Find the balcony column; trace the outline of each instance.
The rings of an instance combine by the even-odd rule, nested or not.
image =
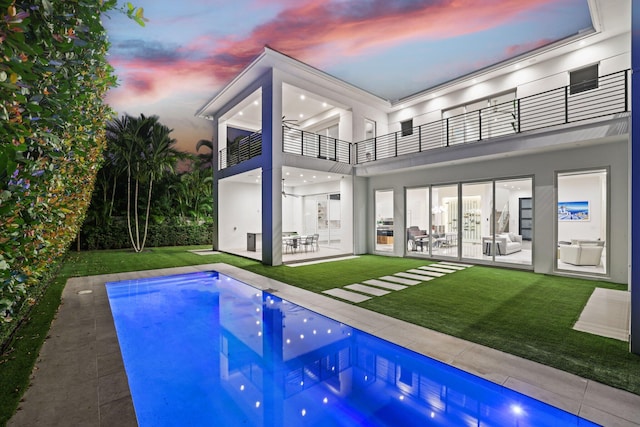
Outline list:
[[[640,222],[636,219],[640,209],[640,108],[636,105],[631,107],[631,124],[630,163],[630,171],[631,175],[630,186],[630,210],[629,214],[631,235],[630,239],[630,275],[629,279],[631,295],[630,351],[640,355]],[[640,99],[640,2],[631,1],[631,33],[632,91],[632,99]]]
[[[220,156],[221,156],[219,144],[220,138],[220,127],[225,128],[225,142],[226,140],[226,126],[219,126],[219,117],[213,117],[212,148],[212,211],[213,228],[212,241],[212,250],[219,250],[219,233],[218,229],[219,219],[219,186],[218,179],[220,167]]]
[[[282,197],[281,193],[283,156],[282,147],[282,79],[277,76],[277,72],[272,70],[263,77],[264,81],[262,85],[262,152],[261,156],[262,172],[262,261],[266,265],[282,265]]]

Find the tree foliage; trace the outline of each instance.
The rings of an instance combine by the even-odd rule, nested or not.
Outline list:
[[[108,41],[101,19],[102,14],[117,7],[117,0],[107,0],[94,2],[38,0],[26,1],[0,0],[0,319],[10,323],[15,312],[26,302],[31,302],[35,296],[33,289],[66,250],[82,223],[106,143],[105,123],[113,114],[103,100],[106,91],[116,83],[113,71],[106,60]],[[128,4],[122,11],[140,23],[144,22],[143,11]]]
[[[156,182],[169,172],[173,172],[178,160],[186,156],[174,149],[175,140],[170,137],[172,130],[159,122],[158,116],[145,116],[133,117],[125,115],[120,119],[112,120],[107,126],[107,133],[111,149],[108,154],[113,159],[112,163],[121,165],[122,170],[126,172],[127,192],[127,208],[126,212],[128,229],[133,249],[137,252],[143,251],[146,242],[153,192],[153,187]],[[142,198],[145,206],[142,210],[143,218],[141,218],[141,211],[140,202]],[[145,192],[147,196],[141,197],[141,192]]]

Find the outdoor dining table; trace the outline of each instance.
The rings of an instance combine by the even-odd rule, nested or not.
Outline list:
[[[284,245],[285,245],[285,250],[286,252],[286,248],[291,248],[292,253],[297,251],[300,247],[301,242],[306,239],[307,236],[303,235],[289,235],[281,237]]]

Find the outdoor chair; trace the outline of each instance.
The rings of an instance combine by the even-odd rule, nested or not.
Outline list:
[[[308,248],[312,248],[310,249],[314,250],[314,242],[313,244],[314,236],[312,235],[310,236],[308,236],[303,239],[302,239],[300,243],[302,247],[304,247],[305,252],[307,252]]]
[[[284,241],[285,243],[285,253],[289,250],[292,254],[297,250],[300,239],[297,237],[293,237],[295,238],[288,238]]]

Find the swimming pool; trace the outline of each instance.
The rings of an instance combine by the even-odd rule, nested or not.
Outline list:
[[[331,426],[596,426],[591,422],[340,323],[216,272],[201,272],[155,278],[107,283],[107,290],[138,421],[140,426]]]

